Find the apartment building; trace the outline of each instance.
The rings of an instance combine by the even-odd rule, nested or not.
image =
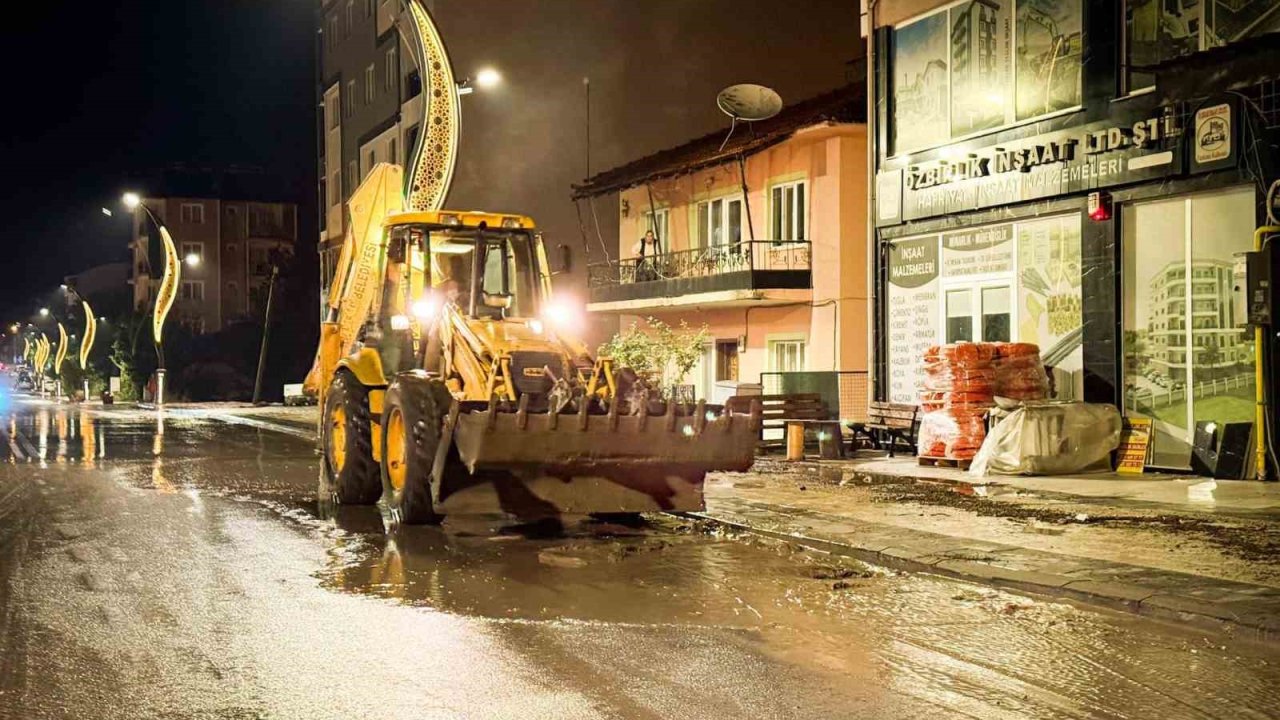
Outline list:
[[[345,203],[373,166],[382,162],[403,164],[417,141],[423,112],[422,79],[411,52],[396,25],[404,10],[402,0],[321,0],[319,15],[319,117],[321,141],[319,167],[321,286],[327,288],[339,253],[345,225]],[[426,2],[429,11],[434,9],[434,2]]]
[[[131,280],[134,306],[140,311],[150,307],[163,274],[163,251],[159,234],[146,209],[169,230],[181,263],[181,284],[168,321],[180,324],[197,334],[216,332],[232,322],[263,316],[274,259],[295,254],[298,228],[296,204],[289,203],[185,196],[144,197],[141,206],[133,215]]]

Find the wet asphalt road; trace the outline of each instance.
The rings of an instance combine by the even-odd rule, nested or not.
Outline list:
[[[641,528],[582,523],[558,537],[527,537],[485,520],[385,532],[376,508],[328,509],[317,503],[318,468],[311,442],[256,426],[131,411],[93,412],[18,400],[3,410],[0,425],[0,718],[1153,718],[1271,718],[1280,714],[1280,656],[1270,648],[1215,637],[1130,616],[1090,611],[925,576],[905,575],[714,532],[674,518],[657,517]]]

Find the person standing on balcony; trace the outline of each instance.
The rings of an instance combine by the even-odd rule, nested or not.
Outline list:
[[[635,252],[637,257],[636,266],[636,281],[640,282],[654,280],[658,278],[657,267],[657,258],[661,253],[659,241],[652,229],[647,231],[638,243]]]

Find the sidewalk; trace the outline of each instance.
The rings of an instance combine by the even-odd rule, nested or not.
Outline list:
[[[1141,477],[1100,475],[1066,478],[992,477],[977,480],[960,471],[918,466],[914,458],[789,463],[763,457],[749,473],[716,475],[707,480],[707,509],[700,517],[734,527],[903,570],[938,574],[1045,596],[1073,600],[1202,626],[1268,641],[1280,640],[1280,485],[1163,475]]]

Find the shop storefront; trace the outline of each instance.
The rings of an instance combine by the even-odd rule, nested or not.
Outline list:
[[[1255,153],[1274,137],[1277,110],[1256,100],[1275,92],[1276,80],[1230,70],[1247,64],[1234,47],[1216,50],[1220,85],[1191,85],[1186,78],[1208,73],[1192,54],[1185,76],[1165,83],[1171,64],[1148,67],[1141,79],[1156,85],[1123,94],[1136,76],[1111,58],[1122,56],[1123,28],[1133,34],[1134,16],[1089,17],[1083,3],[1053,2],[1049,15],[1037,15],[1044,4],[962,2],[939,8],[879,33],[880,125],[874,216],[877,229],[878,395],[886,400],[915,402],[921,353],[931,344],[964,341],[1028,341],[1039,346],[1057,398],[1116,404],[1129,416],[1153,420],[1152,466],[1190,469],[1197,425],[1254,422],[1258,354],[1246,304],[1246,253],[1253,249],[1255,227],[1265,222],[1264,193],[1276,169]],[[1043,36],[1045,17],[1054,22],[1054,32]],[[1086,48],[1083,37],[1102,38]]]

